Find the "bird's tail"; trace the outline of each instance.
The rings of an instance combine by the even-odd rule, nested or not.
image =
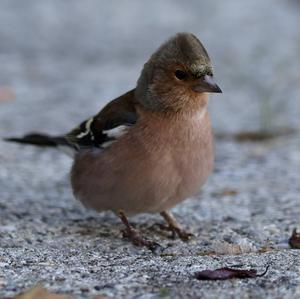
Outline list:
[[[19,138],[11,137],[8,138],[4,138],[5,141],[33,145],[43,147],[56,147],[66,145],[68,145],[68,143],[64,136],[52,136],[44,134],[36,133],[31,133]]]

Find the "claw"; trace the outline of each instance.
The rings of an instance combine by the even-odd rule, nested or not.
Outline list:
[[[164,229],[168,230],[172,232],[172,238],[175,238],[176,234],[182,241],[188,241],[190,238],[196,236],[191,233],[187,232],[186,232],[180,227],[173,215],[169,212],[164,211],[161,214],[166,221],[168,225],[160,225],[161,228]]]
[[[123,212],[119,212],[118,214],[123,223],[125,224],[126,228],[121,231],[124,238],[126,238],[130,240],[135,246],[144,247],[148,248],[151,251],[156,254],[157,254],[161,253],[164,249],[161,245],[153,241],[148,240],[142,237],[137,230],[134,229],[130,224],[127,218]]]

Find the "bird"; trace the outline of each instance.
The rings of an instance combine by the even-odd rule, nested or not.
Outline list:
[[[199,192],[213,170],[214,160],[214,139],[208,109],[209,93],[223,93],[215,82],[211,60],[204,46],[193,33],[179,32],[167,40],[155,51],[144,65],[135,87],[107,104],[100,112],[87,119],[66,134],[55,136],[39,133],[31,133],[19,138],[12,137],[4,139],[7,141],[66,150],[73,156],[73,163],[70,173],[70,178],[74,197],[80,200],[83,205],[97,211],[111,211],[117,215],[124,225],[123,235],[138,246],[145,246],[152,250],[158,244],[144,237],[130,224],[128,217],[142,213],[159,213],[165,220],[167,229],[184,241],[188,240],[190,236],[176,220],[170,209]]]

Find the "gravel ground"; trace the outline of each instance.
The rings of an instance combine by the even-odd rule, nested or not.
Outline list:
[[[91,298],[98,294],[114,298],[300,298],[300,251],[288,249],[288,239],[294,226],[299,228],[300,199],[300,134],[296,133],[265,142],[238,143],[232,140],[216,139],[216,169],[200,195],[185,202],[174,209],[178,219],[197,236],[188,243],[170,239],[154,225],[162,220],[156,215],[142,215],[132,218],[132,222],[146,235],[160,243],[166,249],[159,255],[137,248],[121,238],[119,221],[109,213],[97,214],[82,207],[72,196],[68,179],[68,172],[72,161],[61,153],[51,150],[47,151],[0,142],[0,296],[11,296],[40,282],[52,290],[71,294],[79,298]],[[17,135],[33,130],[57,133],[66,131],[101,107],[108,100],[133,87],[143,63],[160,42],[177,31],[190,31],[202,38],[214,61],[216,76],[224,92],[223,96],[215,96],[211,102],[213,123],[217,133],[228,133],[259,129],[299,128],[300,122],[299,86],[300,8],[298,1],[255,0],[248,4],[237,1],[190,1],[188,8],[180,1],[149,2],[136,0],[115,2],[73,0],[69,1],[18,0],[1,0],[0,5],[0,136]],[[269,272],[262,278],[213,282],[198,282],[193,276],[196,271],[226,266],[263,270],[270,264]]]

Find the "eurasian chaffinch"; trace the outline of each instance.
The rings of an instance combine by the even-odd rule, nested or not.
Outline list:
[[[74,195],[86,206],[99,211],[109,210],[118,215],[126,227],[124,234],[132,240],[134,244],[153,248],[154,243],[142,237],[129,223],[126,216],[141,213],[160,213],[166,221],[170,230],[185,241],[190,235],[181,229],[170,211],[172,207],[198,192],[212,171],[214,158],[213,137],[207,107],[210,92],[221,93],[220,89],[214,82],[211,61],[203,45],[192,33],[178,33],[159,47],[145,64],[135,88],[108,103],[99,113],[85,121],[65,135],[54,137],[42,134],[30,134],[20,138],[9,138],[5,140],[22,143],[71,149],[74,153],[74,161],[71,172],[71,182]]]

